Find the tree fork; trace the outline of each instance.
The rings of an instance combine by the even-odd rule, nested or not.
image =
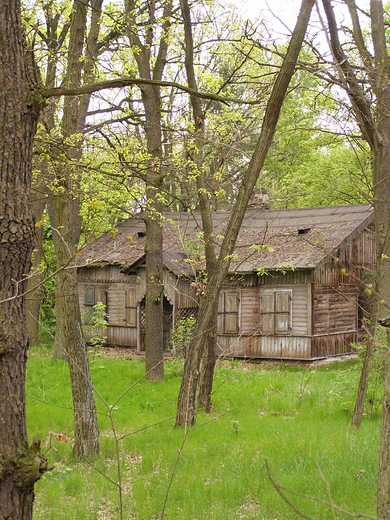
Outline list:
[[[216,266],[209,279],[199,310],[198,318],[186,357],[182,382],[179,394],[175,426],[195,424],[195,409],[196,391],[203,345],[207,333],[211,315],[215,312],[220,290],[228,272],[230,260],[246,209],[249,198],[257,181],[274,134],[283,102],[294,71],[306,32],[312,9],[314,4],[314,0],[303,0],[295,28],[293,32],[283,64],[277,77],[267,105],[260,135],[253,155],[247,170],[244,174],[241,186],[229,221]]]

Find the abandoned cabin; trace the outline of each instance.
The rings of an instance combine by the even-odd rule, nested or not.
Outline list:
[[[219,356],[288,360],[314,360],[353,352],[353,345],[363,337],[363,320],[369,309],[364,285],[372,279],[376,262],[373,209],[368,205],[300,209],[272,210],[250,207],[246,212],[228,275],[219,299],[217,339]],[[107,345],[144,349],[145,313],[145,225],[140,214],[119,224],[115,235],[108,232],[80,251],[78,272],[80,305],[87,314],[99,300],[105,304],[108,315],[108,327],[105,331]],[[181,320],[196,315],[201,296],[201,273],[204,268],[200,214],[196,213],[164,213],[164,253],[164,346],[175,348],[171,343],[171,333]],[[229,216],[229,212],[214,212],[215,238],[223,234]],[[88,341],[93,333],[87,325],[84,330]]]

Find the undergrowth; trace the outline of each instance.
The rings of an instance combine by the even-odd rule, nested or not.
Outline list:
[[[123,437],[119,443],[123,508],[123,518],[141,520],[163,518],[174,520],[294,519],[299,517],[276,492],[266,468],[267,462],[273,479],[296,494],[287,494],[296,507],[310,517],[318,519],[346,518],[342,514],[318,501],[296,495],[304,495],[327,502],[332,501],[350,512],[374,515],[379,427],[378,414],[366,416],[358,432],[350,427],[350,418],[360,367],[358,361],[313,368],[231,362],[218,364],[214,387],[213,410],[210,415],[198,413],[196,426],[188,431],[174,428],[174,419],[183,361],[176,359],[165,362],[166,378],[165,383],[152,383],[143,379],[144,363],[125,354],[119,359],[107,359],[102,350],[90,355],[92,376],[97,391],[109,404],[116,403],[112,411],[116,434]],[[92,466],[72,459],[72,414],[68,367],[63,361],[52,363],[46,348],[34,349],[28,361],[27,386],[28,435],[41,438],[48,458],[56,467],[36,484],[35,519],[120,519],[117,484],[118,479],[113,431],[105,408],[97,397],[101,438],[101,456]],[[125,391],[139,380],[129,393]]]

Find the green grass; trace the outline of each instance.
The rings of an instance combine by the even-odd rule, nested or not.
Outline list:
[[[199,413],[195,427],[186,434],[183,429],[173,429],[182,365],[178,360],[166,362],[166,382],[153,383],[143,380],[144,364],[123,355],[123,359],[108,359],[98,353],[91,355],[92,376],[97,392],[101,438],[101,457],[92,466],[72,460],[72,416],[68,369],[64,362],[51,363],[49,348],[33,349],[28,362],[27,383],[27,404],[29,436],[41,438],[50,463],[55,464],[55,469],[36,484],[35,519],[119,519],[118,476],[114,437],[106,406],[115,405],[112,411],[116,433],[125,437],[119,442],[124,519],[150,520],[163,517],[169,520],[295,519],[300,518],[278,495],[271,483],[264,464],[267,460],[274,479],[293,492],[329,502],[328,487],[333,501],[339,506],[355,513],[375,515],[375,496],[380,417],[366,416],[359,431],[350,428],[350,418],[360,365],[356,362],[313,368],[225,363],[216,370],[213,414]],[[315,519],[340,519],[346,516],[316,501],[287,493],[296,508]],[[69,442],[60,442],[62,434]]]

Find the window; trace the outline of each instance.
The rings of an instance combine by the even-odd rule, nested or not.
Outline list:
[[[238,333],[239,329],[240,294],[238,291],[225,291],[221,293],[219,302],[218,321],[218,332],[225,334],[231,334]]]
[[[88,325],[94,311],[94,307],[99,301],[105,305],[105,311],[108,312],[107,307],[107,293],[106,288],[100,287],[90,286],[85,287],[84,299],[85,315],[84,323]]]
[[[87,286],[85,292],[84,303],[85,307],[93,307],[95,304],[95,287],[93,286]]]
[[[94,310],[93,307],[95,304],[95,287],[93,286],[87,286],[85,290],[84,297],[84,308],[85,306],[83,323],[87,325],[89,324]]]
[[[136,289],[132,288],[126,290],[125,297],[125,320],[127,325],[133,327],[137,327],[137,308]]]
[[[260,329],[263,333],[270,334],[290,334],[292,327],[292,315],[291,311],[292,301],[292,290],[266,290],[260,292]]]

